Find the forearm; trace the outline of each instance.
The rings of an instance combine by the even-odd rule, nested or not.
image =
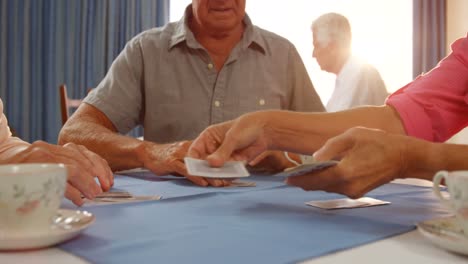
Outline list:
[[[404,171],[401,178],[417,178],[431,180],[436,172],[440,170],[468,170],[468,146],[464,145],[441,143],[433,143],[413,138],[408,137],[405,146],[406,146],[404,158],[406,161],[404,167]]]
[[[62,145],[71,142],[85,146],[92,151],[98,154],[106,160],[113,171],[142,167],[143,163],[140,159],[139,151],[143,146],[144,142],[135,138],[121,135],[101,125],[88,121],[81,120],[68,125],[68,124],[61,130],[58,143]]]
[[[376,106],[374,107],[361,107],[345,111],[333,113],[299,113],[283,111],[269,111],[259,113],[261,121],[265,123],[265,132],[271,140],[271,148],[276,149],[302,153],[310,154],[320,147],[330,138],[338,135],[350,128],[358,126],[380,129],[390,133],[405,134],[403,126],[397,113],[389,106]]]
[[[0,163],[3,161],[11,159],[14,156],[28,148],[30,144],[16,137],[9,137],[9,138],[3,141],[0,145]]]

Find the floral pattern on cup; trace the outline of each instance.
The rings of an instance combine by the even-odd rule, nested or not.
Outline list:
[[[52,198],[53,193],[58,194],[61,192],[61,185],[63,185],[62,180],[57,178],[53,179],[49,178],[42,184],[42,188],[38,190],[31,191],[26,189],[26,184],[21,185],[15,184],[12,186],[13,190],[13,200],[22,200],[20,204],[16,209],[16,213],[22,215],[28,214],[32,212],[39,207],[41,201],[45,208],[49,207],[50,202]],[[2,202],[2,193],[0,193],[0,207],[5,207],[8,205],[4,202]]]

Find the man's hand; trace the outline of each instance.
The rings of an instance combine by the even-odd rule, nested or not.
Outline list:
[[[188,153],[188,156],[201,159],[206,159],[212,166],[219,167],[223,165],[227,160],[251,161],[266,150],[271,145],[268,138],[265,134],[264,125],[255,113],[251,113],[242,116],[232,121],[210,126],[204,130],[194,142]]]
[[[18,163],[62,163],[66,165],[68,173],[67,186],[64,196],[80,207],[83,203],[82,194],[87,198],[92,199],[101,192],[109,190],[113,184],[113,174],[106,161],[96,154],[90,151],[86,147],[70,143],[63,146],[52,145],[42,141],[36,141],[25,149],[8,159],[0,161],[1,164]],[[94,177],[98,177],[100,185],[95,182]]]
[[[189,175],[183,160],[192,142],[190,141],[184,141],[168,144],[157,144],[149,142],[145,142],[144,158],[144,167],[159,175],[177,174],[185,177],[194,183],[200,186],[206,186],[210,185],[216,187],[229,186],[231,181],[218,179],[205,178],[197,176]]]
[[[342,194],[352,198],[359,198],[371,190],[383,184],[387,183],[404,174],[406,168],[405,161],[407,137],[388,133],[380,130],[355,127],[348,130],[346,132],[327,141],[325,145],[314,154],[314,158],[319,161],[334,159],[342,159],[337,165],[316,173],[306,175],[291,177],[286,180],[288,184],[300,187],[307,191],[314,190],[322,190]]]

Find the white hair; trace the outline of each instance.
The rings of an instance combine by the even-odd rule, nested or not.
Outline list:
[[[343,47],[350,48],[351,44],[351,28],[348,19],[344,16],[340,14],[336,13],[327,13],[317,18],[312,24],[311,28],[314,33],[315,39],[320,45],[324,46],[328,45],[332,41]]]

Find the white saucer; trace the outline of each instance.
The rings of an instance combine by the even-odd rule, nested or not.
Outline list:
[[[436,245],[447,250],[461,254],[468,255],[468,234],[464,234],[463,230],[459,227],[454,216],[449,217],[434,219],[421,222],[417,224],[418,229],[422,234],[423,236],[427,238]]]
[[[86,211],[71,210],[65,209],[59,209],[57,213],[56,221],[47,229],[30,234],[0,234],[0,250],[15,250],[36,249],[51,246],[63,242],[72,238],[85,229],[94,222],[95,218],[92,214]]]

